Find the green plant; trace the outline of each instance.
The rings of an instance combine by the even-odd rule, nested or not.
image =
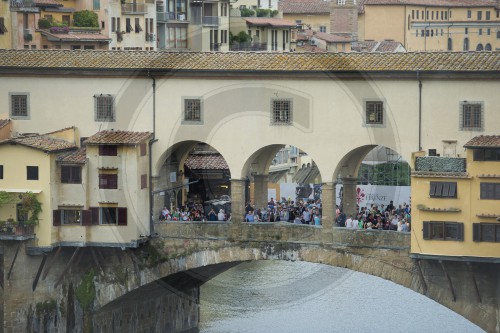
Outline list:
[[[38,21],[38,27],[41,29],[47,29],[51,27],[52,27],[53,20],[52,17],[43,17],[45,18],[40,18]]]
[[[37,225],[39,221],[39,215],[42,211],[42,204],[38,200],[35,193],[29,192],[25,192],[27,193],[20,194],[19,197],[21,200],[21,206],[18,212],[23,216],[28,216],[27,220],[25,221],[25,225]]]
[[[96,291],[95,287],[94,282],[95,273],[93,269],[90,269],[84,276],[79,286],[75,290],[75,297],[80,304],[84,311],[87,312],[90,310],[93,303],[96,297]]]
[[[36,305],[36,309],[35,309],[37,316],[40,316],[44,314],[48,314],[56,311],[57,309],[57,303],[55,300],[51,299],[43,302],[38,302]]]
[[[270,17],[271,15],[272,10],[268,9],[262,9],[258,8],[260,9],[256,9],[256,16],[259,17]]]
[[[78,11],[73,14],[74,26],[79,27],[99,27],[98,16],[96,13],[88,10],[84,10],[82,11]]]
[[[255,11],[254,11],[250,9],[245,8],[241,8],[243,9],[240,9],[241,17],[251,17],[255,15]]]
[[[252,40],[250,35],[248,35],[245,31],[241,31],[236,35],[232,35],[232,41],[235,42],[243,43],[245,42],[249,42]]]

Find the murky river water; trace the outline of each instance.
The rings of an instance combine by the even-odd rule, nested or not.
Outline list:
[[[201,317],[200,330],[204,333],[228,333],[297,332],[304,333],[347,332],[483,332],[480,328],[448,309],[422,295],[388,281],[368,275],[340,268],[302,262],[270,261],[260,261],[242,264],[220,275],[201,288]]]

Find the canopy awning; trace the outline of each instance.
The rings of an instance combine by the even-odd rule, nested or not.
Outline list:
[[[4,189],[0,188],[0,192],[16,193],[25,193],[29,192],[33,193],[38,194],[42,192],[42,190],[34,189]]]

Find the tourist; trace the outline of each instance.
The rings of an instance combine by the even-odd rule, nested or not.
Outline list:
[[[246,222],[254,222],[255,220],[255,218],[254,211],[252,210],[247,213],[245,218]]]
[[[222,209],[220,209],[218,215],[218,221],[224,221],[226,220],[226,216],[224,210]]]
[[[356,228],[357,226],[357,225],[355,226],[353,222],[354,222],[352,218],[352,214],[351,216],[350,214],[345,223],[346,228],[351,229]]]
[[[408,229],[408,225],[406,223],[406,219],[403,219],[402,222],[402,226],[401,230],[402,232],[406,232],[410,231]]]
[[[315,213],[314,215],[313,213],[313,218],[314,224],[315,226],[319,226],[321,225],[321,221],[319,215]]]
[[[207,216],[208,221],[217,221],[218,218],[216,213],[215,212],[213,207],[212,207]]]
[[[302,215],[303,215],[303,219],[305,224],[310,224],[311,216],[311,215],[308,208],[305,208]]]

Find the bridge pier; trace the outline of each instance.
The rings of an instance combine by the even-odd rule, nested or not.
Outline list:
[[[261,209],[267,207],[267,205],[268,199],[267,201],[268,193],[268,175],[254,175],[254,205],[255,203],[254,208],[257,209]]]
[[[322,185],[322,215],[323,237],[323,241],[327,242],[331,242],[332,238],[331,234],[332,234],[335,221],[335,183],[326,183]]]
[[[343,186],[342,209],[343,212],[345,213],[347,217],[351,216],[355,217],[357,213],[356,188],[357,182],[357,178],[342,177]]]

